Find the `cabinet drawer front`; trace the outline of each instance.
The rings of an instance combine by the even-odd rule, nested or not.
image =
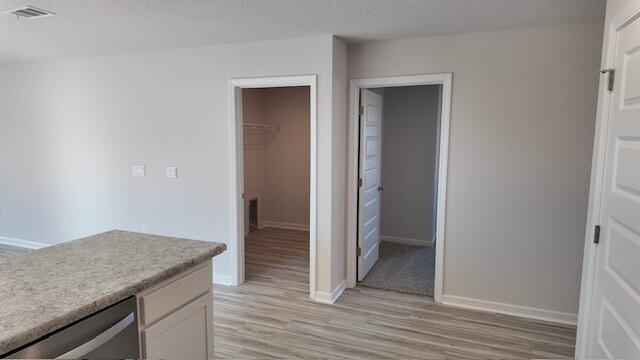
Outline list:
[[[143,326],[149,325],[194,299],[209,292],[212,287],[212,269],[210,261],[209,264],[198,269],[184,276],[152,289],[140,297],[140,321]]]

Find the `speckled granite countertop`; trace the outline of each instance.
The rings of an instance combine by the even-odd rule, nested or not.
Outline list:
[[[30,252],[0,263],[0,354],[10,351],[139,292],[201,263],[225,251],[225,244],[127,232],[116,230]]]

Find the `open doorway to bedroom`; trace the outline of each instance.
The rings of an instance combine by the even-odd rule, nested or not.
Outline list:
[[[364,197],[359,207],[359,227],[362,254],[358,263],[358,283],[364,286],[430,296],[434,296],[436,209],[438,164],[437,160],[439,136],[441,85],[413,86],[362,89],[360,100],[363,110],[360,123],[360,176],[362,180],[360,196]]]
[[[350,132],[353,143],[349,175],[355,177],[355,183],[349,190],[349,247],[355,250],[348,260],[348,276],[351,284],[433,297],[438,301],[441,295],[442,261],[444,242],[444,210],[446,191],[446,164],[448,140],[448,121],[451,74],[441,74],[398,78],[359,80],[352,81],[352,102],[357,103],[354,125]]]

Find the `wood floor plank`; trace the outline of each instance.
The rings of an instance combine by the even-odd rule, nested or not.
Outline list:
[[[499,314],[467,310],[438,304],[428,297],[360,287],[346,290],[335,305],[320,304],[310,300],[308,295],[309,257],[308,233],[304,231],[265,228],[248,234],[245,245],[246,283],[238,287],[214,286],[214,324],[216,357],[222,359],[319,358],[370,359],[491,359],[572,358],[575,341],[575,327],[562,325]]]

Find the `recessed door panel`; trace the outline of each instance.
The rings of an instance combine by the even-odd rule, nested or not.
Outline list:
[[[380,225],[380,212],[381,150],[382,138],[381,134],[382,116],[382,96],[372,91],[364,89],[361,94],[361,103],[364,110],[360,120],[360,176],[362,183],[359,189],[359,206],[358,245],[360,252],[358,259],[358,280],[362,280],[373,266],[379,257]]]
[[[615,63],[615,84],[612,92],[610,117],[608,121],[604,184],[600,217],[601,231],[600,241],[597,250],[588,339],[588,358],[640,359],[640,171],[640,86],[640,20],[636,19],[617,32]]]

